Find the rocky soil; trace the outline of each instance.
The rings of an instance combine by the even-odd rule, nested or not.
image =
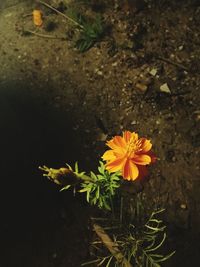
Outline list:
[[[33,187],[40,196],[43,207],[39,207],[41,213],[47,205],[43,198],[44,189],[56,211],[57,204],[53,203],[52,197],[60,203],[65,201],[52,188],[47,182],[38,190],[40,176],[39,172],[34,173],[34,168],[41,164],[53,164],[57,166],[66,162],[80,161],[81,166],[87,169],[94,168],[105,149],[105,140],[125,130],[135,131],[152,140],[154,150],[159,160],[150,170],[151,174],[149,179],[141,184],[148,204],[165,206],[166,210],[166,220],[170,225],[172,231],[170,240],[172,248],[177,250],[176,256],[169,262],[169,266],[197,266],[195,261],[198,257],[200,210],[200,188],[199,165],[200,143],[200,92],[200,7],[197,1],[176,1],[150,1],[133,1],[132,5],[125,3],[94,3],[90,6],[76,3],[75,8],[94,18],[98,12],[103,18],[107,30],[103,38],[90,49],[82,54],[74,46],[74,29],[64,17],[52,12],[43,5],[37,5],[44,13],[44,22],[42,27],[36,28],[32,21],[32,10],[36,7],[36,3],[23,3],[0,11],[0,63],[1,115],[3,137],[2,143],[6,177],[9,181],[4,182],[6,187],[11,187],[17,168],[26,170],[23,181],[13,183],[18,190],[29,190],[24,183],[27,177],[38,176],[37,181]],[[59,257],[52,252],[55,262],[45,258],[46,263],[28,264],[23,263],[15,265],[11,262],[9,266],[80,266],[72,255],[71,263],[67,265],[63,251]],[[56,240],[65,232],[62,225],[51,241]],[[57,222],[50,214],[52,209],[47,208],[52,227]],[[11,171],[12,177],[6,171],[11,163],[15,167],[15,171]],[[59,210],[56,216],[66,217],[66,213]],[[87,257],[87,253],[78,256],[81,260]],[[54,22],[54,27],[49,29],[48,24]],[[13,201],[9,200],[9,208],[12,208]],[[48,222],[44,219],[43,231]],[[18,154],[24,158],[16,161]],[[17,197],[15,189],[11,194]],[[80,229],[77,221],[75,229]],[[19,202],[23,207],[24,199]],[[34,34],[25,34],[31,30]],[[22,208],[22,217],[26,208]],[[80,209],[88,209],[83,205]],[[70,202],[74,198],[69,196]],[[62,204],[62,211],[66,204]],[[68,204],[67,211],[71,211]],[[34,192],[29,194],[34,197]]]

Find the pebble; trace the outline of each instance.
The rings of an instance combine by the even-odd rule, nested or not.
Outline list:
[[[153,76],[156,76],[157,72],[157,70],[158,69],[154,68],[148,72]]]
[[[185,204],[181,204],[180,207],[182,209],[187,209],[187,205]]]
[[[111,66],[116,67],[118,64],[118,62],[115,62],[111,64],[113,65]]]
[[[131,125],[133,125],[137,124],[137,121],[133,120],[131,123]]]
[[[56,259],[57,257],[57,253],[53,253],[52,256],[53,259]]]
[[[108,136],[107,134],[101,133],[97,136],[97,140],[100,141],[106,141],[106,140]]]
[[[171,92],[167,83],[165,83],[160,86],[160,91],[163,92],[170,94]]]
[[[103,76],[103,72],[99,70],[96,72],[99,76]]]
[[[146,91],[148,87],[147,85],[139,83],[135,83],[137,84],[135,85],[137,89],[138,89],[143,92],[147,92]]]

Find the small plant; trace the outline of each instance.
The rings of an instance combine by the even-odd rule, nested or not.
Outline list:
[[[165,231],[166,226],[164,225],[162,220],[157,216],[165,210],[161,209],[159,210],[153,211],[148,220],[142,227],[136,228],[132,223],[129,227],[129,230],[127,236],[122,237],[122,240],[117,242],[121,248],[121,250],[128,260],[128,261],[133,263],[140,267],[160,267],[160,263],[165,261],[171,257],[175,252],[173,252],[165,256],[159,253],[159,251],[164,243],[166,239],[167,235]]]
[[[115,257],[111,254],[104,256],[97,256],[97,259],[92,262],[98,262],[98,266],[102,266],[106,262],[106,267],[113,266],[119,267],[123,266],[152,267],[161,267],[161,263],[169,259],[176,252],[174,251],[168,255],[164,255],[159,252],[166,239],[167,235],[165,231],[166,227],[163,223],[163,221],[157,216],[164,211],[164,209],[160,209],[153,212],[152,213],[147,221],[144,225],[139,227],[139,228],[132,224],[128,225],[128,229],[120,228],[119,226],[117,233],[113,235],[113,243],[115,247],[117,247],[123,257],[119,259]],[[101,250],[100,249],[101,242],[95,241],[92,244],[97,251]],[[82,265],[83,266],[90,265],[91,261]],[[122,260],[123,262],[125,258],[124,266],[122,264]]]
[[[101,40],[104,34],[105,29],[103,23],[103,21],[100,15],[96,15],[95,19],[92,20],[88,18],[77,12],[73,9],[68,11],[68,16],[74,21],[75,21],[77,26],[78,26],[80,33],[76,42],[75,46],[78,50],[82,52],[86,51],[90,48],[97,42]]]
[[[125,180],[131,181],[147,176],[147,165],[156,161],[156,157],[151,151],[152,145],[150,141],[145,138],[139,138],[135,132],[125,131],[122,136],[116,136],[106,143],[110,149],[105,152],[102,157],[106,163],[100,161],[97,174],[92,171],[88,174],[79,171],[78,163],[75,164],[74,170],[67,163],[66,167],[58,169],[49,168],[45,166],[39,168],[46,173],[42,174],[62,187],[61,191],[69,189],[73,186],[74,192],[85,193],[87,202],[105,211],[103,217],[101,218],[92,219],[93,228],[98,237],[97,241],[91,242],[96,251],[94,260],[82,264],[82,266],[97,264],[96,266],[117,267],[125,266],[126,267],[161,267],[161,263],[169,259],[175,252],[164,255],[161,253],[163,245],[167,238],[166,228],[160,216],[164,209],[154,210],[147,220],[141,196],[142,193],[136,194],[133,203],[130,199],[128,193],[123,194],[121,186]],[[127,206],[123,205],[123,199],[126,195]],[[99,219],[102,223],[102,227],[98,223]],[[102,245],[107,249],[102,250]],[[105,255],[106,251],[110,252]],[[105,232],[109,230],[109,234]],[[112,216],[109,215],[112,211]],[[120,199],[120,206],[118,200]]]
[[[83,28],[80,35],[79,39],[76,42],[76,46],[79,51],[83,52],[87,50],[93,46],[94,44],[102,39],[104,33],[104,29],[102,21],[102,18],[99,16],[97,16],[95,20],[92,22],[86,21],[82,23]]]
[[[78,31],[79,31],[79,35],[78,38],[75,43],[75,47],[80,51],[82,52],[86,51],[92,47],[95,43],[101,40],[103,36],[105,31],[105,27],[104,26],[103,21],[100,15],[96,15],[95,19],[89,19],[88,17],[84,16],[78,12],[74,9],[68,8],[68,10],[67,14],[62,13],[62,12],[48,4],[40,0],[38,2],[49,8],[58,14],[62,16],[75,26]]]

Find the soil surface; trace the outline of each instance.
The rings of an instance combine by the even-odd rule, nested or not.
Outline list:
[[[44,20],[42,27],[37,28],[32,21],[32,11],[36,7],[35,3],[25,2],[0,11],[0,86],[1,178],[2,182],[1,191],[1,237],[2,235],[0,266],[13,267],[35,266],[40,267],[63,266],[76,267],[88,259],[89,232],[88,227],[89,210],[85,202],[69,192],[60,193],[58,188],[42,177],[37,167],[44,164],[53,167],[61,167],[67,162],[72,164],[78,160],[82,169],[89,170],[95,168],[105,148],[105,140],[125,130],[136,131],[140,135],[152,140],[154,151],[159,158],[158,162],[149,170],[151,174],[148,180],[141,184],[146,200],[152,207],[158,204],[166,208],[166,221],[170,228],[169,244],[170,250],[177,250],[176,254],[165,266],[197,267],[200,245],[200,178],[199,174],[200,136],[200,9],[199,1],[161,1],[128,1],[103,4],[99,1],[88,6],[76,2],[75,8],[89,16],[95,17],[97,13],[101,14],[107,27],[104,38],[83,54],[74,48],[74,29],[64,17],[52,12],[42,5],[37,5],[43,12]],[[57,7],[57,1],[48,1]],[[39,35],[49,35],[56,38],[51,38]],[[35,34],[26,34],[32,30]],[[49,29],[49,24],[55,26]]]

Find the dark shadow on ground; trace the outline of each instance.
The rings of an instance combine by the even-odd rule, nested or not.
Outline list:
[[[51,107],[41,98],[34,97],[29,91],[28,84],[7,84],[0,87],[0,137],[1,159],[0,167],[1,185],[0,189],[1,201],[1,253],[0,266],[8,267],[43,266],[79,266],[87,252],[84,242],[86,235],[84,223],[87,219],[86,212],[86,207],[78,200],[74,198],[71,192],[60,193],[58,188],[48,180],[42,177],[41,173],[38,169],[38,166],[45,164],[52,167],[60,167],[66,162],[70,163],[80,159],[77,157],[79,148],[78,138],[72,130],[72,124],[73,118],[72,114],[64,114]]]

